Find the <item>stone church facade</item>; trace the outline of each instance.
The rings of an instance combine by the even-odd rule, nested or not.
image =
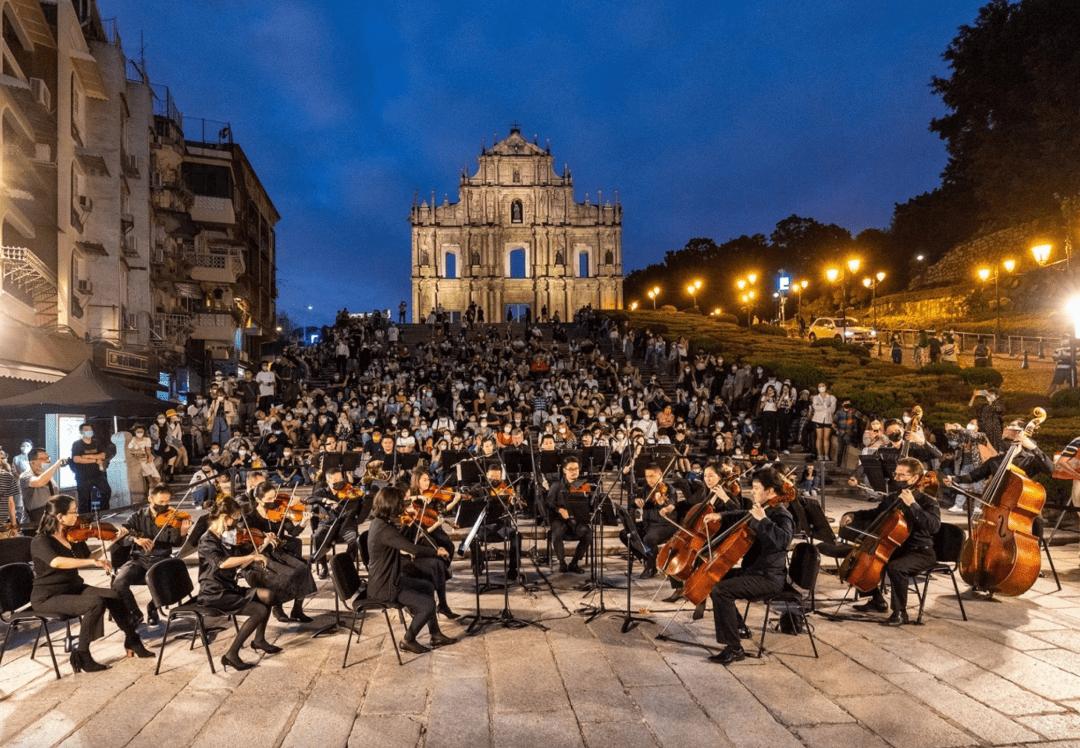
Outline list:
[[[462,312],[473,302],[483,309],[485,322],[507,321],[508,314],[519,320],[527,313],[535,320],[546,306],[549,317],[556,313],[565,321],[586,304],[599,309],[622,309],[621,209],[616,192],[614,203],[604,203],[598,190],[596,203],[575,201],[571,172],[565,168],[561,176],[554,171],[550,147],[542,148],[522,137],[518,126],[512,126],[509,136],[481,152],[478,171],[472,176],[463,170],[459,187],[459,201],[451,204],[445,197],[442,204],[414,202],[409,219],[412,226],[412,322],[423,322],[430,310],[440,307],[449,312]]]

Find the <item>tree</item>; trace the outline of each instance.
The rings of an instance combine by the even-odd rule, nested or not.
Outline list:
[[[849,230],[834,224],[823,224],[811,218],[800,217],[794,214],[779,222],[770,236],[771,246],[769,254],[773,263],[797,274],[822,274],[825,264],[843,263],[855,247]]]
[[[1038,218],[1060,215],[1060,199],[1080,192],[1080,116],[1076,98],[1080,85],[1080,4],[1072,0],[1025,0],[1015,3],[993,0],[981,9],[974,24],[962,26],[943,56],[952,71],[948,78],[933,77],[932,87],[950,110],[948,114],[932,121],[930,129],[946,141],[950,159],[943,173],[943,189],[969,187],[978,207],[981,228],[994,229]]]

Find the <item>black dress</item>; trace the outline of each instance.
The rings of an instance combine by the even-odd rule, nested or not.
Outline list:
[[[224,612],[233,612],[241,610],[255,597],[255,590],[241,587],[236,581],[241,567],[221,568],[222,563],[233,556],[232,547],[225,544],[223,540],[212,532],[208,531],[201,538],[198,545],[199,563],[199,587],[198,600],[200,604],[215,608]]]

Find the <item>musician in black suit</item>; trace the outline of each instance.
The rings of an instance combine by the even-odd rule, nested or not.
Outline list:
[[[686,501],[680,498],[675,489],[662,481],[663,471],[657,463],[651,463],[644,469],[645,485],[635,503],[641,509],[641,519],[638,523],[638,530],[646,551],[644,559],[645,566],[639,578],[647,580],[657,575],[656,560],[659,548],[673,536],[678,529],[677,523],[686,510]],[[619,532],[622,543],[627,544],[626,530]]]
[[[908,457],[898,460],[893,479],[902,488],[886,495],[875,508],[855,512],[851,521],[858,526],[867,527],[884,514],[899,508],[903,513],[909,528],[908,538],[894,551],[885,567],[891,586],[891,616],[884,622],[892,627],[909,623],[907,612],[908,579],[933,567],[936,561],[932,538],[941,526],[940,508],[936,499],[922,492],[916,487],[924,472],[924,465],[917,459]],[[860,611],[884,612],[889,609],[879,587],[873,591],[869,602],[853,607]]]
[[[562,478],[551,486],[546,501],[551,524],[552,543],[554,552],[559,561],[559,572],[585,573],[580,564],[591,543],[591,532],[587,507],[582,507],[582,502],[570,501],[571,490],[579,487],[580,461],[576,455],[570,455],[564,459],[562,467]],[[577,547],[569,566],[565,560],[565,553],[564,539],[568,533],[577,539]]]

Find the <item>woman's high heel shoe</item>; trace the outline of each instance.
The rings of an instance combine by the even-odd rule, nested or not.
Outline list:
[[[140,658],[150,658],[154,657],[154,653],[147,649],[136,633],[125,637],[125,641],[124,645],[128,657],[136,656]]]
[[[251,646],[252,650],[261,651],[267,654],[275,654],[281,652],[282,648],[278,647],[267,642],[262,642],[252,641]]]
[[[70,655],[69,662],[74,672],[78,673],[85,670],[87,672],[98,672],[108,669],[109,666],[96,662],[91,656],[89,652],[82,652],[78,650],[73,650]]]
[[[229,666],[232,666],[235,670],[240,671],[250,669],[254,667],[254,663],[247,663],[239,659],[238,655],[235,659],[228,654],[224,654],[221,658],[220,662],[224,671],[227,672]]]

